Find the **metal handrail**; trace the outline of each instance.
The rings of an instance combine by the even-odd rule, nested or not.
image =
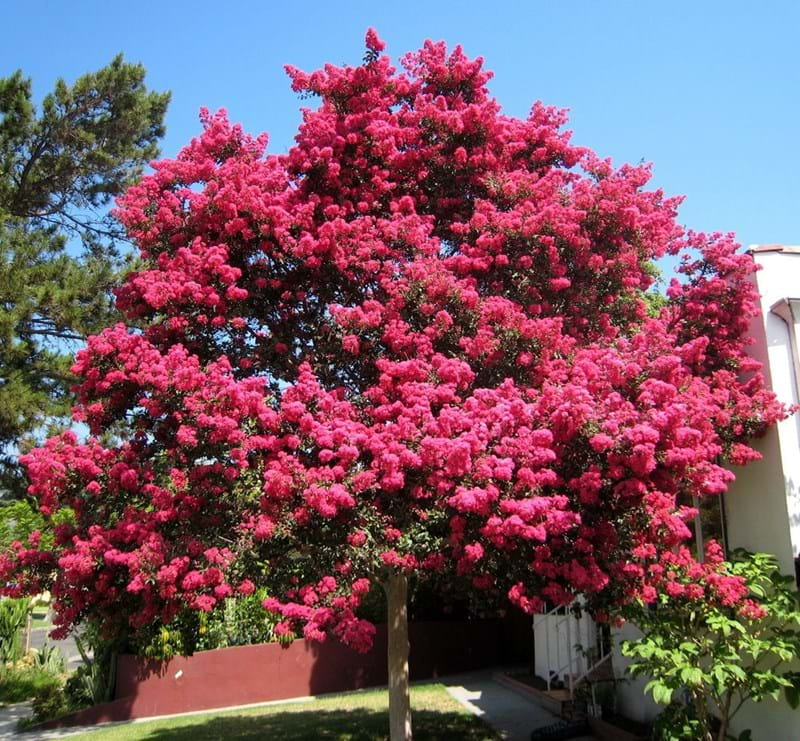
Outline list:
[[[593,671],[611,658],[611,646],[607,645],[597,625],[592,620],[579,622],[577,628],[578,642],[573,645],[572,634],[572,619],[576,619],[573,613],[573,607],[580,604],[578,599],[566,606],[557,606],[545,613],[534,614],[532,624],[534,634],[538,626],[545,625],[545,643],[547,671],[546,684],[548,692],[552,689],[553,681],[558,679],[565,670],[571,699],[573,696],[575,687]],[[561,629],[566,624],[568,658],[566,662],[561,661]],[[551,630],[555,640],[556,668],[553,671]],[[582,642],[581,629],[584,625],[586,630],[586,643]],[[565,610],[557,621],[549,620],[558,614],[560,610]],[[595,652],[597,659],[591,662],[590,652]]]

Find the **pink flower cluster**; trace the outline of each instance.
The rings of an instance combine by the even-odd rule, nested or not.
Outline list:
[[[705,545],[705,559],[701,562],[696,560],[685,546],[662,553],[658,563],[653,563],[648,567],[641,595],[646,602],[655,602],[659,593],[668,595],[671,600],[733,608],[749,620],[757,620],[768,615],[764,607],[747,597],[750,591],[744,578],[727,572],[722,547],[713,539]]]
[[[669,555],[688,535],[683,495],[718,496],[733,479],[725,465],[758,457],[746,442],[784,414],[746,353],[745,332],[757,301],[749,280],[754,265],[728,236],[685,233],[675,221],[678,200],[646,188],[649,168],[613,165],[569,141],[563,112],[536,103],[527,119],[505,116],[489,93],[482,61],[429,41],[396,71],[371,30],[365,64],[306,73],[289,68],[293,89],[319,98],[318,108],[305,110],[295,146],[285,155],[265,154],[266,137],[249,137],[222,113],[202,115],[203,132],[173,160],[163,160],[119,201],[117,215],[140,248],[143,264],[118,290],[118,304],[129,320],[92,337],[72,368],[79,379],[75,418],[86,422],[94,435],[124,428],[123,440],[60,436],[24,456],[33,494],[46,514],[70,507],[75,523],[60,527],[51,551],[29,543],[0,558],[0,582],[52,590],[61,629],[91,616],[120,631],[171,618],[184,607],[210,611],[228,596],[265,584],[272,596],[264,606],[283,617],[282,632],[302,628],[309,639],[331,634],[363,651],[374,631],[357,613],[363,591],[395,570],[458,580],[490,598],[506,597],[528,612],[584,594],[593,610],[602,610],[651,589],[660,567],[668,588],[695,599],[697,590],[670,578]],[[660,309],[649,307],[653,261],[666,254],[689,254]],[[735,601],[737,589],[702,572],[703,595]]]

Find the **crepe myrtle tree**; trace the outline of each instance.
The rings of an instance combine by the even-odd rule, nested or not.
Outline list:
[[[282,617],[277,630],[321,641],[330,635],[362,652],[371,646],[375,627],[357,615],[360,601],[373,584],[383,586],[388,604],[391,738],[410,738],[407,612],[409,578],[468,590],[490,601],[508,600],[528,613],[582,595],[597,618],[645,593],[651,566],[688,536],[691,496],[718,497],[734,476],[722,463],[742,464],[759,456],[745,441],[784,414],[745,351],[745,332],[758,299],[748,278],[755,267],[730,236],[685,232],[675,221],[679,200],[647,188],[648,166],[614,166],[570,141],[564,112],[536,103],[525,120],[504,115],[488,91],[482,61],[429,41],[394,68],[374,31],[368,31],[363,65],[306,72],[287,67],[294,91],[319,103],[307,110],[288,154],[265,154],[266,136],[250,137],[220,113],[202,112],[203,132],[174,159],[163,160],[119,201],[118,216],[141,251],[142,267],[117,290],[117,304],[137,330],[120,323],[91,338],[73,367],[80,380],[75,418],[88,424],[93,436],[82,442],[68,431],[25,456],[31,491],[45,516],[69,507],[73,518],[57,528],[53,547],[19,543],[2,559],[2,579],[18,590],[51,589],[59,633],[86,619],[100,621],[108,635],[168,623],[184,609],[211,611],[229,596],[268,586],[265,609]],[[650,300],[654,259],[687,253],[661,302]],[[101,444],[99,435],[111,427],[128,430],[118,445]]]

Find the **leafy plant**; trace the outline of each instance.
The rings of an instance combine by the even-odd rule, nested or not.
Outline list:
[[[654,720],[652,730],[652,738],[656,741],[693,741],[703,737],[703,729],[696,716],[693,706],[684,704],[680,702],[671,702]]]
[[[0,506],[0,549],[8,548],[14,540],[25,541],[32,532],[43,529],[44,524],[44,517],[26,500],[17,500]]]
[[[18,662],[6,668],[0,682],[0,703],[16,703],[25,701],[35,697],[43,687],[61,684],[62,678],[34,665]]]
[[[63,656],[57,647],[51,644],[45,643],[39,651],[35,650],[31,652],[34,658],[34,665],[46,671],[55,675],[66,673],[66,663]]]
[[[274,627],[276,619],[264,610],[261,604],[267,595],[266,590],[262,588],[249,595],[227,600],[225,612],[225,629],[227,637],[228,645],[245,645],[269,642],[275,640]]]
[[[81,664],[67,680],[65,686],[65,694],[70,706],[74,708],[86,707],[102,701],[106,697],[105,686],[105,675],[101,666],[94,662]]]
[[[277,640],[274,632],[275,618],[263,609],[262,603],[268,594],[262,587],[251,594],[227,599],[223,610],[206,613],[193,610],[183,610],[169,624],[153,623],[147,631],[142,631],[134,646],[137,652],[154,659],[167,660],[177,655],[188,655],[197,651],[217,649],[229,646],[258,644]]]
[[[747,700],[757,702],[767,697],[778,699],[782,691],[793,709],[800,705],[800,674],[789,670],[789,663],[800,654],[800,612],[793,577],[781,575],[775,556],[737,550],[730,562],[713,558],[701,567],[677,555],[663,576],[664,589],[658,598],[655,611],[643,604],[627,614],[645,633],[640,640],[623,642],[622,653],[634,659],[630,668],[631,674],[652,676],[645,688],[658,703],[669,705],[678,692],[686,690],[690,708],[672,707],[660,717],[659,726],[662,739],[727,739],[732,719]]]
[[[39,688],[32,702],[33,722],[43,722],[63,715],[71,709],[63,687],[60,683],[46,684]]]
[[[105,640],[96,625],[89,623],[81,634],[74,634],[76,646],[81,656],[82,663],[66,682],[65,691],[72,707],[80,707],[110,700],[113,696],[114,687],[116,679],[116,659],[118,646],[116,642]]]
[[[21,599],[0,599],[0,663],[4,664],[19,658],[21,653],[20,634],[30,610],[30,600],[23,598]]]

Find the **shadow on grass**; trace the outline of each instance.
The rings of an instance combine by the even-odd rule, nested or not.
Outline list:
[[[149,741],[230,741],[241,739],[276,739],[280,741],[326,740],[331,741],[382,741],[388,737],[388,716],[385,711],[359,709],[355,710],[315,710],[311,712],[281,712],[255,716],[224,716],[188,726],[156,729],[137,737]],[[499,738],[491,729],[475,716],[462,714],[421,710],[413,714],[414,736],[417,741],[493,741]]]

